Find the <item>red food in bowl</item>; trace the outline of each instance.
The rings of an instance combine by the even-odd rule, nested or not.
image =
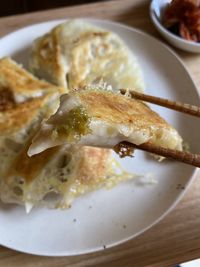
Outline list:
[[[200,42],[200,0],[172,0],[172,1],[167,7],[164,13],[163,18],[163,22],[164,26],[172,32],[189,41]]]

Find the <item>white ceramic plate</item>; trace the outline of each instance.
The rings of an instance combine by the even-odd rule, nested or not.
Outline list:
[[[100,190],[77,199],[70,210],[63,211],[38,208],[34,210],[27,216],[23,208],[13,205],[0,205],[0,244],[16,250],[39,255],[59,256],[64,255],[74,255],[97,251],[106,248],[122,243],[140,234],[157,222],[173,208],[185,191],[195,172],[195,168],[180,163],[166,161],[158,163],[146,154],[136,151],[135,158],[122,160],[123,165],[130,171],[142,174],[150,172],[155,174],[158,182],[155,186],[141,186],[134,182],[126,182],[110,190]],[[87,20],[90,22],[113,31],[119,34],[138,58],[142,67],[146,84],[146,92],[167,98],[199,105],[199,97],[194,84],[184,66],[174,53],[160,42],[146,34],[134,29],[118,24],[107,21]],[[0,40],[0,57],[10,56],[27,66],[28,51],[34,39],[44,34],[61,21],[52,21],[27,27],[10,34]],[[200,125],[195,118],[160,107],[152,107],[179,130],[185,140],[189,142],[192,152],[200,152],[200,144],[199,139]]]

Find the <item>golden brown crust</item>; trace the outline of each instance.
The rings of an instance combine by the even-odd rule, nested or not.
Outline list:
[[[28,201],[35,203],[41,202],[45,194],[52,191],[63,193],[67,190],[69,184],[64,182],[70,179],[69,185],[76,185],[78,190],[84,193],[93,189],[92,186],[100,186],[101,179],[105,179],[105,175],[107,167],[106,164],[110,152],[103,149],[83,147],[77,149],[72,147],[69,153],[73,158],[75,165],[65,167],[64,177],[61,177],[62,167],[58,166],[57,162],[60,158],[62,147],[54,147],[32,157],[28,157],[27,152],[32,136],[38,128],[38,125],[42,118],[50,116],[52,113],[54,101],[58,104],[56,99],[63,90],[63,89],[38,80],[20,67],[16,63],[9,59],[4,59],[0,61],[0,137],[1,145],[0,149],[8,149],[3,139],[8,138],[8,142],[13,142],[19,145],[19,149],[16,153],[11,151],[6,161],[10,163],[1,168],[3,174],[0,181],[2,189],[0,191],[1,198],[8,202],[22,203]],[[48,163],[52,161],[52,169],[57,172],[48,173],[49,169]],[[22,137],[18,144],[18,137],[25,133],[26,137]],[[19,101],[18,96],[23,96],[27,96]],[[60,207],[68,207],[65,203]],[[79,185],[85,187],[85,192]],[[67,167],[71,168],[68,173]],[[42,94],[37,95],[38,92]]]
[[[78,96],[87,108],[89,116],[95,117],[95,119],[100,120],[106,121],[110,123],[130,125],[130,128],[133,124],[138,130],[150,127],[153,125],[160,127],[170,128],[171,126],[162,118],[145,104],[141,101],[132,99],[126,96],[123,96],[119,94],[115,94],[107,92],[99,91],[82,91],[77,93]]]
[[[16,94],[23,94],[30,97],[33,96],[38,93],[44,93],[47,89],[47,91],[52,90],[58,90],[58,87],[52,85],[44,81],[40,80],[39,80],[30,73],[28,72],[19,65],[17,65],[14,61],[9,58],[4,58],[0,60],[0,89],[1,91],[1,87],[5,87],[12,91]]]
[[[49,99],[50,95],[49,95],[38,98],[32,99],[28,101],[18,104],[14,106],[10,109],[0,112],[0,136],[5,136],[16,132],[24,127],[32,121],[37,118],[37,115],[41,112],[41,108],[44,106],[48,99]]]
[[[96,148],[88,147],[80,147],[80,152],[82,155],[79,166],[78,179],[82,185],[94,185],[105,179],[106,172],[107,168],[107,164],[108,158],[111,154],[111,150],[105,149]]]
[[[28,157],[27,152],[29,146],[31,141],[29,141],[25,146],[11,166],[4,177],[5,181],[9,183],[9,178],[11,178],[15,176],[20,177],[28,184],[32,182],[40,173],[48,162],[56,153],[59,149],[58,147],[51,148],[41,153],[31,157],[32,158]]]
[[[64,89],[50,84],[44,81],[39,80],[15,62],[9,58],[0,59],[0,136],[14,133],[25,126],[37,117],[47,102],[54,96],[58,96],[65,91]]]
[[[135,58],[120,38],[116,34],[92,25],[86,23],[80,20],[72,20],[59,25],[53,29],[47,34],[37,39],[32,46],[32,51],[30,61],[30,67],[32,71],[40,77],[45,79],[57,85],[66,87],[69,90],[82,87],[89,84],[97,84],[101,81],[113,86],[113,88],[118,89],[123,87],[132,88],[141,91],[144,87],[143,80],[140,68]]]
[[[55,77],[59,77],[59,76],[61,72],[61,66],[59,61],[61,54],[61,49],[58,40],[58,34],[59,28],[55,28],[52,32],[51,34],[46,34],[43,38],[39,39],[35,49],[40,52],[36,55],[33,51],[33,56],[36,57],[37,55],[38,64],[42,66],[42,65],[46,67],[44,68],[47,69],[51,70],[51,74],[52,78]]]
[[[104,31],[105,32],[97,31],[92,31],[90,32],[86,32],[81,34],[79,38],[75,40],[73,50],[71,54],[71,71],[68,76],[69,76],[69,86],[72,90],[72,88],[81,88],[89,84],[96,82],[98,83],[101,79],[106,81],[106,73],[109,72],[109,69],[103,68],[103,64],[106,65],[106,62],[110,62],[111,65],[114,55],[117,59],[117,55],[116,51],[112,51],[113,47],[112,46],[107,39],[111,34],[111,33]],[[101,55],[101,51],[104,51],[105,55]],[[112,75],[110,72],[110,76]]]
[[[13,91],[8,88],[4,87],[0,89],[0,112],[8,110],[14,108],[16,105],[16,100],[15,102]]]

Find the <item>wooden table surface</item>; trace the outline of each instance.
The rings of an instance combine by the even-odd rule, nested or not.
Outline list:
[[[98,267],[138,267],[142,266],[161,267],[172,267],[174,264],[200,257],[200,177],[196,177],[196,179],[176,208],[158,224],[135,239],[111,249],[107,249],[102,252],[79,256],[69,257],[45,257],[28,255],[16,252],[0,246],[0,267],[9,267],[11,266],[20,267],[24,266],[29,267],[62,267],[66,266],[73,267],[93,266]],[[1,18],[0,21],[0,37],[8,33],[27,25],[59,18],[80,17],[93,17],[103,19],[107,19],[124,23],[143,30],[159,38],[149,18],[148,10],[150,1],[142,0],[117,0],[111,1],[52,10],[23,15]],[[200,56],[192,54],[176,51],[184,61],[198,88],[200,88]]]

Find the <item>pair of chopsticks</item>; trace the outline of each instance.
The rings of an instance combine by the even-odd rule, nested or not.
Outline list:
[[[150,143],[147,143],[139,145],[135,145],[131,143],[127,142],[123,142],[118,145],[125,146],[127,146],[138,149],[142,150],[162,156],[168,158],[185,163],[190,165],[195,166],[200,168],[200,155],[198,154],[193,154],[189,152],[170,149],[154,145]],[[141,93],[135,91],[131,91],[124,89],[120,89],[121,94],[124,95],[127,93],[133,98],[154,104],[158,105],[190,115],[198,117],[200,117],[200,107],[188,104],[161,98]]]

